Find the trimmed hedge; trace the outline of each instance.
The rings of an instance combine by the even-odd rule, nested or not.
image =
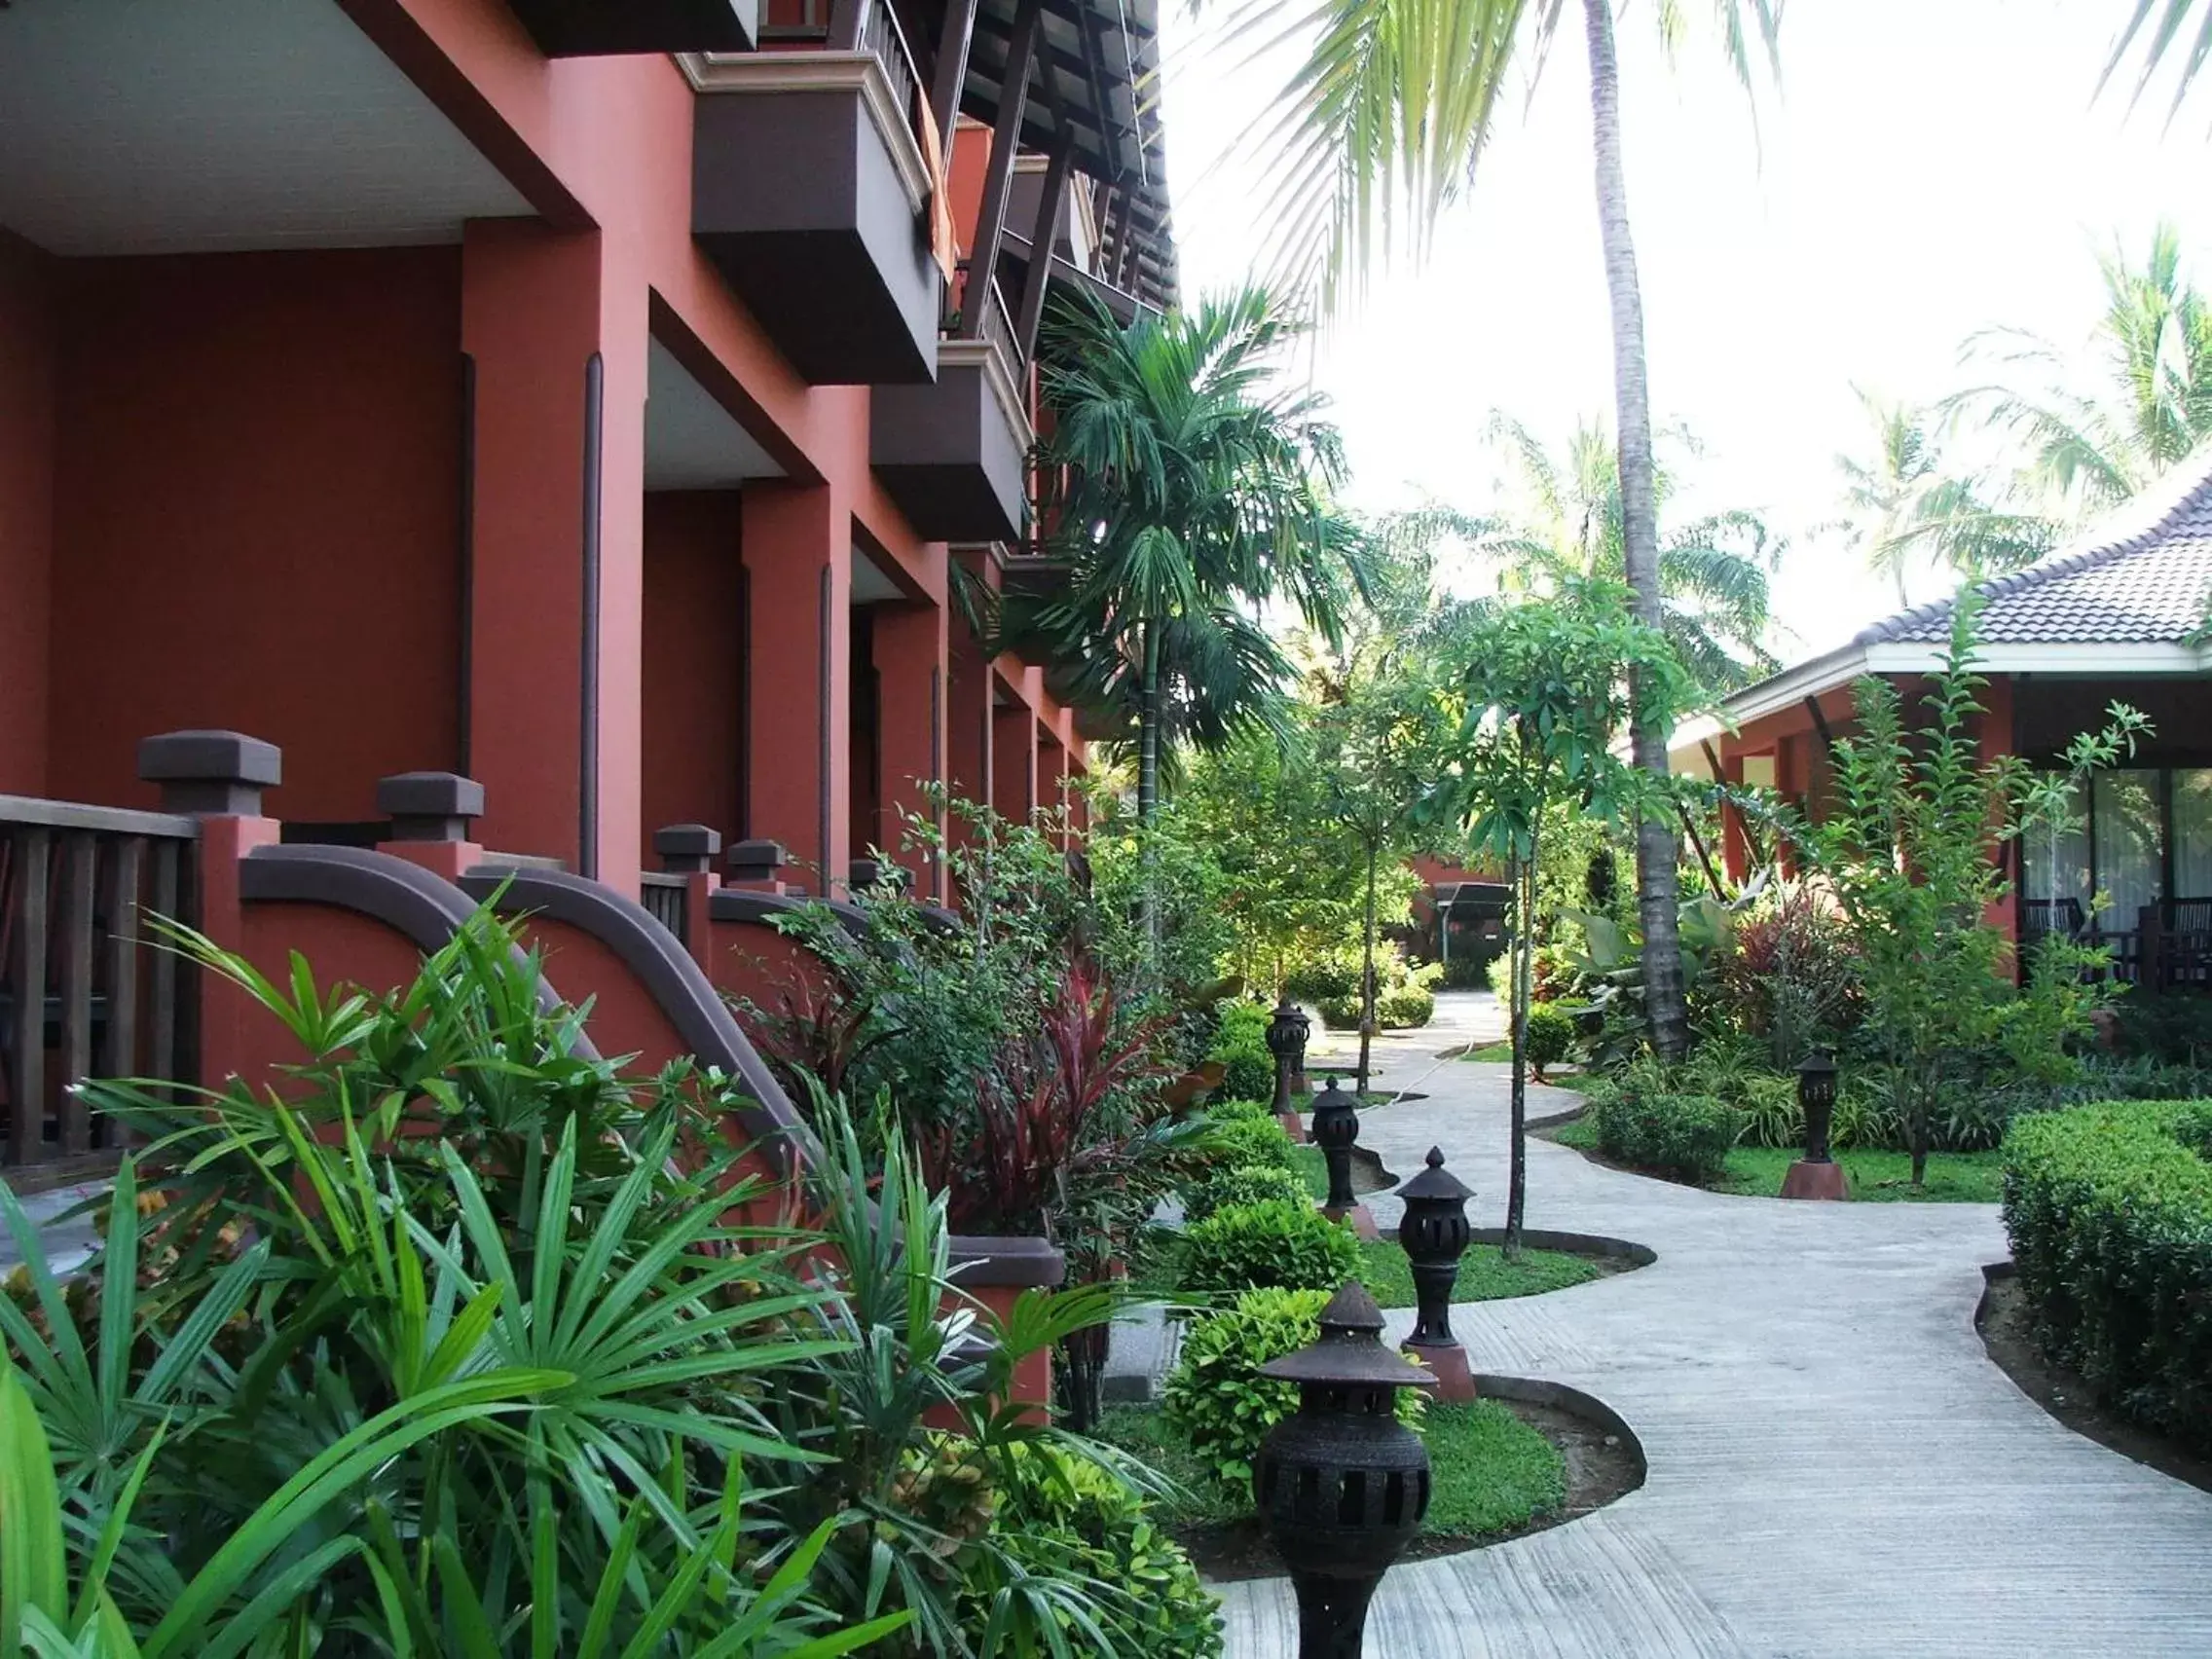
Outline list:
[[[1573,1018],[1565,1010],[1548,1003],[1535,1003],[1528,1011],[1526,1030],[1527,1057],[1533,1070],[1539,1074],[1566,1059],[1572,1048],[1576,1032]]]
[[[1240,1164],[1232,1166],[1216,1165],[1186,1187],[1183,1198],[1186,1224],[1200,1222],[1225,1209],[1277,1198],[1307,1205],[1312,1202],[1303,1174],[1274,1164]]]
[[[2098,1104],[2015,1121],[2004,1144],[2004,1218],[2017,1271],[2047,1353],[2079,1372],[2101,1402],[2200,1448],[2212,1450],[2212,1168],[2201,1149],[2212,1142],[2212,1114],[2186,1102]]]
[[[1211,1117],[1213,1150],[1208,1161],[1218,1168],[1265,1165],[1295,1171],[1296,1167],[1296,1144],[1272,1113],[1249,1115],[1239,1113],[1224,1118],[1216,1114]]]
[[[1272,1014],[1260,1004],[1239,999],[1223,1003],[1218,1011],[1216,1035],[1205,1058],[1224,1064],[1225,1074],[1220,1092],[1224,1098],[1269,1098],[1273,1094],[1275,1066],[1272,1051],[1267,1048],[1266,1035]]]
[[[1255,1287],[1332,1290],[1360,1274],[1361,1257],[1357,1240],[1348,1226],[1327,1219],[1303,1196],[1296,1200],[1278,1198],[1223,1208],[1185,1230],[1184,1288],[1195,1292],[1236,1293]]]
[[[1602,1153],[1623,1163],[1698,1184],[1715,1182],[1724,1172],[1726,1156],[1746,1127],[1746,1116],[1711,1095],[1651,1091],[1637,1088],[1614,1088],[1591,1091],[1587,1110]]]

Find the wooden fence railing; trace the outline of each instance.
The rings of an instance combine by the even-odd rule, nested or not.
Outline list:
[[[197,916],[192,849],[199,824],[188,817],[0,795],[0,1157],[12,1183],[24,1190],[100,1171],[116,1155],[112,1130],[96,1122],[71,1089],[86,1076],[138,1076],[180,1081],[191,1077],[192,1020],[180,1004],[188,982],[175,956],[152,942],[144,920],[150,912],[193,923]]]

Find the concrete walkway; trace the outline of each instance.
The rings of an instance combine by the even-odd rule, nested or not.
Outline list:
[[[1397,1567],[1381,1587],[1368,1627],[1369,1659],[1672,1656],[2129,1656],[2212,1654],[2212,1497],[2101,1448],[2053,1422],[1987,1360],[1972,1322],[1986,1264],[2008,1253],[1994,1208],[1963,1205],[1807,1204],[1715,1196],[1599,1168],[1565,1148],[1531,1143],[1530,1225],[1632,1238],[1658,1251],[1656,1266],[1538,1298],[1469,1306],[1452,1316],[1479,1370],[1565,1382],[1606,1400],[1641,1435],[1651,1468],[1644,1488],[1586,1519],[1494,1548]],[[1433,1141],[1479,1193],[1469,1209],[1481,1225],[1503,1220],[1505,1068],[1422,1058],[1410,1044],[1393,1047],[1384,1082],[1431,1098],[1367,1115],[1361,1139],[1405,1176]],[[1224,1587],[1232,1656],[1289,1659],[1298,1643],[1287,1583],[1268,1579]],[[1561,1091],[1532,1091],[1531,1115],[1571,1106]],[[1397,1222],[1396,1200],[1379,1194],[1368,1201],[1386,1231]]]

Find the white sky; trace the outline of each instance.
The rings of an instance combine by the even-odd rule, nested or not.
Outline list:
[[[1670,68],[1654,40],[1652,0],[1633,0],[1620,23],[1628,188],[1644,292],[1653,417],[1688,425],[1704,454],[1678,461],[1677,517],[1726,506],[1757,509],[1793,543],[1776,586],[1786,658],[1828,648],[1897,604],[1821,526],[1839,511],[1835,454],[1868,449],[1854,381],[1888,396],[1929,401],[1966,383],[1956,357],[1963,337],[1992,323],[2019,324],[2072,348],[2084,339],[2101,302],[2093,255],[2119,235],[2137,258],[2160,216],[2179,225],[2189,268],[2203,272],[2212,93],[2203,94],[2167,129],[2156,93],[2129,119],[2124,95],[2090,96],[2125,0],[1791,0],[1783,30],[1780,97],[1761,95],[1760,135],[1710,32],[1696,33]],[[1569,0],[1540,85],[1506,110],[1473,197],[1453,215],[1424,267],[1391,272],[1323,338],[1312,372],[1335,402],[1354,471],[1351,503],[1377,511],[1432,496],[1478,512],[1494,500],[1496,465],[1481,438],[1491,409],[1510,411],[1560,450],[1578,417],[1610,413],[1610,340],[1592,191],[1587,84],[1579,6]],[[1252,271],[1259,176],[1230,149],[1281,81],[1207,45],[1169,0],[1164,108],[1185,296],[1235,285]],[[1694,27],[1708,8],[1687,0]]]

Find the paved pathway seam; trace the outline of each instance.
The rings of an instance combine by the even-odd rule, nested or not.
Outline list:
[[[1530,1152],[1530,1225],[1631,1238],[1659,1252],[1654,1266],[1537,1298],[1456,1307],[1452,1319],[1478,1370],[1561,1381],[1604,1399],[1637,1430],[1652,1465],[1646,1486],[1591,1517],[1499,1546],[1398,1567],[1381,1587],[1369,1624],[1368,1659],[1631,1659],[1713,1655],[1740,1659],[2019,1659],[2023,1656],[2212,1657],[2212,1496],[2097,1446],[2053,1421],[1988,1360],[1972,1323],[1985,1265],[2008,1254],[1993,1205],[1803,1204],[1713,1195],[1601,1168],[1567,1149],[1536,1141]],[[1504,1068],[1434,1061],[1412,1043],[1392,1043],[1382,1083],[1423,1089],[1429,1100],[1364,1114],[1361,1141],[1404,1176],[1433,1141],[1479,1193],[1469,1211],[1484,1225],[1502,1219],[1506,1116]],[[1286,1659],[1296,1651],[1294,1611],[1284,1580],[1223,1586],[1235,1659]],[[1367,1200],[1386,1232],[1399,1218],[1396,1199],[1376,1194]],[[1530,1110],[1559,1110],[1558,1090]]]

